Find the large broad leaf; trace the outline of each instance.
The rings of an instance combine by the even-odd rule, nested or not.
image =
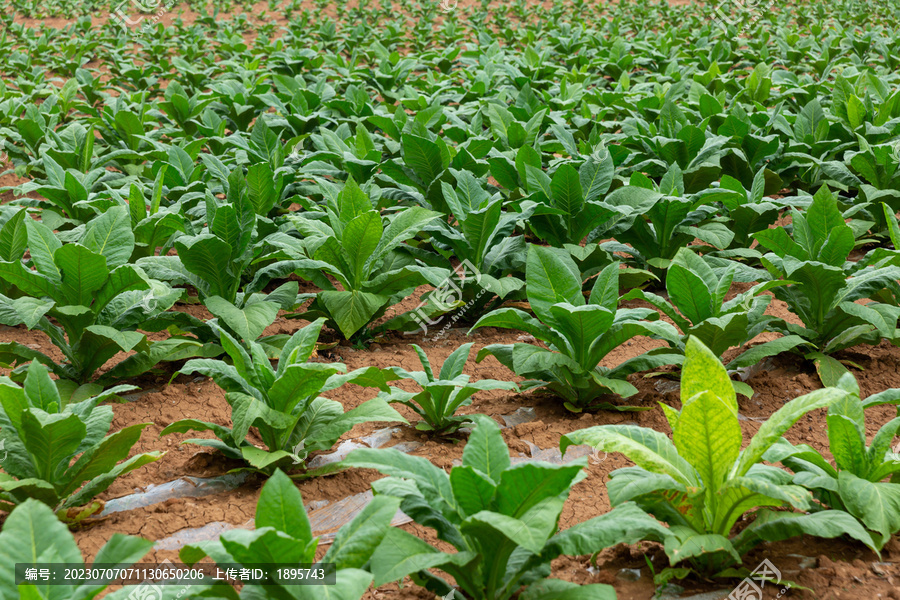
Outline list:
[[[517,518],[521,518],[534,506],[546,499],[558,496],[563,493],[567,495],[570,488],[582,472],[585,465],[579,463],[562,466],[534,463],[522,463],[505,470],[500,478],[496,493],[497,512]]]
[[[765,343],[754,346],[741,354],[725,366],[729,370],[752,366],[759,362],[764,358],[769,356],[773,356],[792,349],[807,342],[802,337],[795,335],[788,335]]]
[[[315,446],[329,447],[341,436],[357,424],[376,421],[408,423],[400,414],[381,398],[373,398],[363,403],[351,410],[332,420],[319,430],[310,434],[312,439],[308,447],[319,449]]]
[[[316,396],[323,387],[328,378],[337,372],[337,368],[318,363],[309,364],[293,364],[286,368],[278,377],[268,391],[268,405],[279,412],[290,414],[299,403]]]
[[[351,452],[342,462],[343,466],[375,469],[387,475],[413,480],[426,499],[433,502],[435,508],[441,508],[440,504],[445,504],[450,510],[455,510],[456,504],[450,484],[449,477],[443,470],[436,467],[429,461],[423,457],[411,456],[393,449],[359,449]]]
[[[584,207],[584,199],[582,187],[578,173],[572,165],[564,164],[557,169],[551,181],[550,187],[553,205],[565,212],[571,222]]]
[[[113,269],[128,262],[133,252],[135,239],[131,226],[128,208],[124,206],[117,206],[108,209],[100,216],[88,223],[85,233],[80,243],[92,251],[105,257],[107,268]]]
[[[752,466],[758,463],[762,456],[797,420],[810,411],[826,407],[844,397],[848,393],[834,387],[818,390],[792,400],[779,409],[766,420],[754,436],[747,448],[742,451],[740,458],[732,471],[732,476],[744,476]]]
[[[827,423],[827,433],[829,441],[829,449],[834,457],[836,466],[840,470],[845,470],[863,477],[868,467],[864,410],[861,402],[855,394],[851,393],[830,405],[828,410]]]
[[[120,430],[105,438],[99,445],[83,454],[65,473],[66,485],[63,491],[65,495],[71,494],[83,483],[110,471],[120,461],[126,459],[131,449],[138,441],[142,431],[148,424],[142,423],[129,426]]]
[[[541,525],[534,520],[528,521],[489,511],[482,511],[467,518],[461,525],[462,532],[469,537],[482,540],[490,547],[497,547],[504,538],[518,546],[534,554],[539,554],[547,541],[540,536],[538,531],[532,531]]]
[[[462,465],[471,467],[485,475],[495,483],[499,483],[505,470],[509,468],[511,463],[508,448],[503,440],[499,427],[493,419],[482,415],[475,415],[474,419],[477,425],[470,436],[463,452]]]
[[[622,543],[632,544],[644,540],[652,540],[661,541],[667,535],[668,529],[631,502],[626,502],[607,513],[575,525],[555,535],[548,543],[548,548],[553,548],[553,555],[579,555],[592,554],[606,548]]]
[[[391,527],[391,522],[401,504],[399,499],[386,496],[375,496],[351,522],[341,527],[328,551],[322,561],[326,563],[334,563],[337,569],[362,568],[369,561]]]
[[[337,571],[335,585],[306,585],[294,587],[291,592],[297,600],[359,600],[371,585],[373,577],[368,571],[354,568],[346,568]]]
[[[37,271],[56,282],[60,281],[61,273],[53,258],[55,253],[62,245],[51,229],[34,219],[26,219],[25,223],[28,239],[28,247]],[[18,257],[13,261],[18,262]]]
[[[231,300],[234,280],[236,274],[232,274],[230,270],[233,247],[212,234],[204,234],[191,238],[182,238],[176,242],[179,257],[186,270],[202,279],[207,285],[206,295],[218,295]]]
[[[345,338],[349,338],[362,328],[367,325],[377,312],[389,302],[389,296],[358,291],[324,291],[319,294],[319,298],[341,331]]]
[[[9,261],[14,261],[19,259],[23,254],[27,245],[27,231],[25,221],[27,214],[27,210],[23,209],[17,209],[5,221],[0,221],[0,260]]]
[[[288,341],[284,344],[276,372],[276,377],[280,377],[286,368],[292,364],[306,362],[310,357],[315,349],[317,340],[326,320],[325,318],[320,318],[294,333]]]
[[[651,429],[628,425],[604,425],[584,429],[562,436],[559,447],[563,453],[571,445],[587,444],[601,451],[620,452],[640,466],[649,471],[669,476],[685,486],[694,486],[698,484],[693,467],[679,455],[675,447],[666,435]]]
[[[806,514],[760,510],[755,521],[732,540],[736,549],[743,554],[761,541],[779,541],[805,534],[825,538],[832,538],[847,535],[861,542],[877,553],[877,548],[871,536],[851,514],[836,510],[828,510]]]
[[[584,370],[592,370],[600,360],[594,361],[591,351],[593,345],[611,326],[615,317],[614,313],[605,307],[592,304],[580,306],[574,306],[568,303],[560,303],[550,307],[550,312],[553,316],[556,327],[566,338],[572,358],[582,366]]]
[[[556,322],[550,310],[551,305],[567,302],[578,307],[585,304],[581,291],[581,282],[577,274],[579,270],[570,259],[566,260],[551,248],[532,245],[528,249],[526,271],[526,289],[529,302],[533,311],[542,322],[552,325]]]
[[[371,270],[392,250],[408,239],[412,238],[430,222],[442,214],[419,207],[411,207],[394,216],[384,231],[378,244],[366,263],[366,269]]]
[[[269,479],[263,487],[257,504],[255,525],[257,529],[265,527],[272,527],[298,540],[308,541],[313,537],[300,492],[291,479],[278,469]]]
[[[685,317],[690,320],[692,324],[698,324],[713,316],[713,289],[708,288],[702,277],[677,262],[673,261],[668,270],[666,278],[666,287],[673,303]]]
[[[426,542],[402,530],[390,528],[387,533],[381,545],[374,554],[371,566],[375,578],[374,585],[379,586],[385,583],[398,580],[409,574],[423,570],[447,564],[464,565],[477,556],[472,552],[462,552],[454,554],[442,553]]]
[[[62,408],[60,394],[46,367],[35,361],[29,364],[23,387],[25,397],[29,405],[51,413],[59,412]],[[18,427],[21,413],[10,414],[6,411],[13,424]],[[4,410],[7,406],[6,402],[3,402]]]
[[[402,134],[401,139],[401,149],[404,161],[427,186],[439,176],[446,167],[439,145],[427,139],[411,134]]]
[[[485,475],[469,466],[460,465],[453,468],[450,474],[450,480],[453,492],[458,502],[463,515],[470,515],[492,508],[496,484]]]
[[[589,157],[579,168],[579,175],[581,186],[584,192],[584,199],[587,203],[598,199],[608,191],[613,180],[615,169],[611,154],[607,152],[603,159],[598,160],[593,157]]]
[[[0,535],[0,592],[4,598],[19,598],[19,589],[15,582],[15,564],[21,562],[37,562],[52,551],[59,561],[78,565],[83,564],[81,553],[67,527],[61,523],[51,509],[37,500],[29,499],[14,510],[6,520]]]
[[[688,339],[685,349],[686,360],[684,364],[681,385],[681,399],[684,404],[698,394],[709,390],[715,395],[736,415],[738,411],[736,396],[732,383],[720,361],[711,351],[698,341],[693,339]]]
[[[742,435],[737,415],[720,397],[709,391],[704,391],[691,398],[683,407],[674,432],[674,441],[679,452],[697,471],[705,487],[715,491],[721,486],[740,452]]]
[[[65,501],[62,507],[67,508],[81,506],[87,503],[96,496],[104,492],[119,477],[144,465],[158,460],[164,453],[157,451],[147,453],[137,454],[126,460],[117,464],[91,480],[83,487]]]
[[[499,308],[480,318],[472,328],[472,330],[481,327],[497,327],[520,330],[530,334],[536,338],[559,347],[565,347],[564,338],[533,317],[518,309],[512,308]],[[478,357],[483,355],[483,349],[479,352]]]
[[[204,299],[204,303],[209,310],[219,318],[244,340],[253,341],[257,339],[270,324],[274,321],[279,309],[278,303],[264,301],[254,303],[240,309],[217,294]]]
[[[26,294],[39,298],[48,297],[63,304],[68,303],[59,286],[58,282],[26,268],[20,260],[12,262],[0,262],[0,277],[9,284],[13,285]]]
[[[682,400],[683,406],[674,431],[674,441],[680,455],[688,461],[699,474],[704,485],[714,491],[720,487],[740,453],[742,434],[737,415],[737,405],[734,389],[723,366],[711,351],[694,338],[689,338],[686,348],[682,379]]]
[[[461,224],[462,230],[469,245],[474,252],[474,263],[480,266],[486,253],[489,249],[489,243],[493,242],[502,213],[502,204],[501,200],[496,200],[483,209],[469,212]]]
[[[31,456],[39,476],[43,479],[56,484],[58,467],[73,455],[86,434],[85,424],[75,415],[70,413],[58,414],[48,414],[36,409],[28,409],[21,414],[21,437],[26,449]]]
[[[348,265],[350,272],[346,274],[353,289],[359,288],[364,283],[366,276],[365,267],[368,260],[380,243],[382,236],[382,226],[380,213],[374,211],[368,211],[355,217],[346,224],[341,239],[341,252]]]
[[[850,472],[841,470],[838,474],[838,487],[841,499],[850,513],[859,518],[868,529],[878,532],[886,542],[892,534],[900,530],[900,484],[885,482],[873,482],[862,479]]]
[[[689,527],[675,526],[670,529],[664,543],[665,551],[671,565],[675,565],[685,560],[706,555],[722,555],[720,561],[726,564],[731,563],[740,563],[740,555],[727,537],[717,534],[710,534],[701,532]],[[707,562],[712,558],[706,558]]]
[[[103,564],[114,564],[123,567],[130,565],[140,560],[153,547],[153,542],[139,537],[127,536],[116,532],[94,557],[94,563]],[[103,577],[99,578],[100,584],[90,585],[83,584],[79,586],[76,593],[78,598],[89,598],[102,590],[115,579],[104,573]]]
[[[65,245],[54,252],[54,260],[61,273],[60,289],[70,305],[91,306],[93,299],[94,293],[103,286],[109,274],[105,257],[88,249],[84,246],[75,243]]]

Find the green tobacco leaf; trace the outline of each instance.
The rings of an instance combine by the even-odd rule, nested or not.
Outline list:
[[[761,541],[774,542],[805,534],[825,538],[832,538],[847,535],[861,542],[877,553],[877,548],[871,536],[854,517],[844,511],[828,510],[806,514],[764,510],[757,511],[757,519],[733,539],[735,548],[740,552],[745,552]]]
[[[101,215],[89,223],[81,240],[81,244],[90,250],[105,257],[107,268],[111,270],[126,263],[130,260],[134,247],[135,239],[130,222],[130,217],[127,206],[117,206],[107,210]]]
[[[0,535],[0,591],[4,598],[19,598],[19,589],[15,582],[15,563],[20,562],[38,562],[52,552],[58,561],[72,563],[76,565],[84,564],[81,553],[66,525],[60,522],[51,509],[37,500],[29,499],[14,510],[6,520]]]
[[[85,424],[74,414],[48,414],[32,408],[21,413],[21,437],[25,447],[33,460],[39,476],[46,481],[56,483],[58,479],[58,470],[61,463],[67,460],[73,455],[86,434]]]
[[[497,485],[488,477],[470,466],[458,466],[451,469],[450,480],[453,493],[458,502],[464,515],[472,515],[484,510],[490,510]]]
[[[680,455],[688,461],[698,473],[705,486],[715,491],[723,484],[740,452],[742,439],[742,435],[736,412],[719,396],[709,391],[698,394],[686,402],[682,408],[674,434],[674,441]]]
[[[747,447],[742,452],[740,457],[731,474],[733,476],[744,476],[752,466],[758,463],[762,456],[800,417],[813,410],[826,407],[844,397],[847,393],[834,387],[814,391],[798,398],[793,399],[775,412],[763,423]]]
[[[401,146],[404,162],[428,185],[441,174],[446,166],[443,161],[443,157],[437,144],[427,139],[412,134],[402,134],[401,139]]]
[[[841,364],[838,360],[824,354],[817,352],[807,354],[806,358],[813,361],[823,385],[827,387],[835,387],[838,381],[845,373],[849,373],[848,369]]]
[[[686,359],[683,368],[681,387],[681,399],[684,404],[698,394],[708,391],[712,392],[732,413],[737,414],[738,408],[735,392],[728,374],[718,358],[709,349],[696,339],[689,337],[685,349]]]
[[[651,472],[667,475],[684,485],[689,486],[697,485],[696,476],[691,465],[680,456],[675,447],[666,435],[650,429],[627,425],[605,425],[579,430],[561,437],[560,448],[563,453],[571,445],[587,444],[601,451],[621,452],[638,465]]]
[[[477,555],[473,552],[461,552],[454,554],[440,552],[424,541],[402,530],[391,528],[387,532],[381,545],[373,555],[372,566],[372,571],[374,575],[374,585],[379,586],[385,583],[398,580],[409,574],[446,564],[465,565]]]
[[[367,261],[375,251],[381,241],[382,233],[381,215],[374,211],[368,211],[355,217],[346,224],[341,238],[342,254],[348,264],[350,271],[347,275],[354,289],[360,287],[365,280],[365,269]]]
[[[318,297],[335,321],[344,337],[348,339],[370,322],[374,316],[389,300],[389,296],[358,291],[325,291],[320,293]]]
[[[376,248],[366,262],[366,269],[370,270],[392,250],[396,248],[405,241],[413,237],[429,223],[442,214],[419,207],[411,207],[396,215],[386,227]]]
[[[848,471],[841,470],[838,474],[838,487],[841,499],[850,513],[859,518],[868,529],[880,533],[885,542],[893,534],[900,530],[900,484],[885,482],[871,482],[860,478]]]
[[[400,499],[386,496],[375,496],[350,523],[340,528],[322,562],[334,562],[337,569],[362,568],[368,563],[390,529],[390,524],[400,505]]]
[[[520,596],[521,600],[616,600],[617,596],[615,590],[612,586],[604,584],[578,584],[556,579],[543,579],[529,586]]]
[[[253,341],[257,339],[269,325],[273,323],[277,315],[279,308],[277,303],[264,301],[254,303],[240,309],[230,302],[219,296],[214,295],[205,299],[203,303],[213,314],[219,318],[244,340]]]
[[[675,565],[685,560],[696,558],[710,554],[719,554],[727,556],[734,563],[741,563],[740,555],[728,538],[721,535],[702,533],[686,527],[673,527],[665,539],[665,550],[671,564]]]
[[[278,469],[268,480],[260,493],[256,511],[256,528],[271,527],[296,539],[306,541],[312,539],[312,534],[300,492],[292,480]]]
[[[499,426],[491,418],[476,414],[473,418],[477,425],[470,436],[463,452],[462,465],[472,467],[496,483],[500,482],[502,474],[509,468],[511,463],[508,448],[503,440]]]
[[[93,299],[94,293],[103,286],[109,274],[105,257],[92,251],[85,247],[78,244],[66,244],[54,252],[53,258],[61,273],[60,288],[69,304],[74,305],[91,306]]]
[[[581,293],[581,282],[578,276],[578,270],[570,258],[567,262],[551,248],[532,245],[528,249],[526,268],[526,288],[531,308],[542,322],[553,325],[555,321],[550,311],[550,306],[565,302],[578,306],[586,304]]]
[[[437,503],[444,502],[449,508],[454,508],[456,504],[449,481],[449,477],[443,470],[436,467],[429,461],[423,457],[411,456],[392,449],[373,450],[369,449],[359,449],[351,452],[342,462],[344,466],[350,467],[375,469],[387,475],[414,480],[426,498]]]
[[[188,239],[183,238],[175,243],[179,257],[186,270],[199,277],[209,285],[208,295],[220,295],[228,300],[232,295],[231,290],[234,274],[230,273],[231,258],[233,250],[231,246],[214,235],[204,234]]]

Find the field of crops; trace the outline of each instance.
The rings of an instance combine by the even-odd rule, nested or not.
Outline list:
[[[0,0],[0,599],[545,600],[900,599],[900,55],[900,3],[850,0],[693,2],[458,0],[333,3],[329,1]],[[271,567],[269,581],[99,576],[49,584],[46,564]]]

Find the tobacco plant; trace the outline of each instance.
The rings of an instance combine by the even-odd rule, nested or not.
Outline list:
[[[587,444],[603,451],[621,452],[637,465],[613,471],[607,489],[613,506],[634,502],[669,526],[664,536],[647,538],[662,541],[672,568],[684,564],[706,576],[741,576],[742,556],[762,541],[778,541],[803,534],[829,538],[848,535],[874,549],[876,545],[869,533],[849,514],[835,510],[813,512],[812,494],[795,484],[787,471],[763,464],[763,456],[797,420],[812,410],[829,407],[846,398],[849,393],[837,388],[820,389],[787,402],[764,422],[744,450],[734,387],[719,359],[697,339],[688,339],[681,381],[681,411],[661,404],[673,432],[672,439],[658,431],[634,425],[602,425],[564,435],[559,445],[563,452],[573,444]],[[755,519],[737,533],[732,533],[738,519],[755,509]],[[677,571],[667,570],[660,579],[672,577]]]

